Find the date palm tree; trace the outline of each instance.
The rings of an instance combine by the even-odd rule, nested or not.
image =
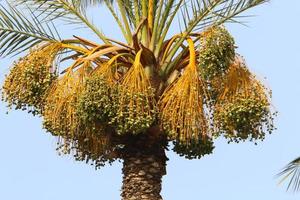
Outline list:
[[[20,53],[28,52],[14,63],[4,82],[2,99],[7,102],[9,107],[24,110],[43,118],[43,127],[57,139],[57,151],[61,154],[72,154],[76,160],[93,164],[97,168],[117,160],[123,160],[123,173],[122,200],[140,199],[155,200],[163,199],[160,194],[162,176],[166,174],[166,150],[172,149],[176,153],[189,159],[198,159],[214,150],[213,140],[220,136],[226,137],[230,143],[248,140],[254,141],[264,139],[265,135],[273,130],[273,112],[270,105],[269,91],[248,69],[243,58],[235,52],[234,40],[222,24],[229,22],[238,22],[243,12],[263,3],[267,0],[101,0],[25,0],[15,0],[4,3],[0,9],[0,52],[2,56],[16,56]],[[120,30],[124,39],[119,41],[105,34],[88,19],[87,7],[95,5],[105,6],[111,14]],[[55,28],[63,20],[74,26],[84,26],[97,36],[100,42],[95,42],[74,34],[73,38],[61,38],[61,30]],[[174,19],[178,19],[180,26],[177,34],[169,37],[170,28],[175,26]]]

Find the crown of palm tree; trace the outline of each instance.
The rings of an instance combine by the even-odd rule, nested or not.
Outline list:
[[[227,22],[238,22],[241,13],[251,8],[266,2],[266,0],[120,0],[113,1],[105,0],[98,1],[75,0],[17,0],[0,7],[0,52],[3,56],[16,54],[29,50],[29,54],[15,63],[3,86],[3,99],[18,109],[26,109],[44,118],[44,127],[54,135],[59,137],[59,150],[64,153],[73,153],[77,160],[94,161],[98,167],[103,165],[104,161],[112,161],[120,156],[118,152],[130,139],[146,134],[150,141],[174,141],[174,151],[189,158],[199,157],[212,151],[213,147],[212,139],[221,134],[232,141],[263,139],[266,131],[273,131],[272,116],[266,88],[250,73],[241,57],[235,53],[234,40],[222,25]],[[117,41],[106,35],[96,26],[88,20],[87,6],[104,4],[114,18],[122,33],[124,41]],[[76,36],[69,39],[62,39],[55,25],[58,19],[63,19],[69,23],[87,27],[101,40],[101,44]],[[171,26],[174,22],[175,18],[179,18],[180,29],[177,35],[167,38]],[[72,61],[72,65],[63,68],[64,61]]]

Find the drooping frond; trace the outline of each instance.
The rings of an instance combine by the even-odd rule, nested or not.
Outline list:
[[[42,45],[31,50],[29,54],[15,63],[9,74],[6,78],[3,87],[3,100],[7,101],[9,106],[15,106],[16,109],[28,110],[34,114],[39,114],[45,105],[44,98],[44,94],[51,84],[57,77],[56,70],[53,62],[56,57],[58,53],[62,48],[62,43],[47,43]]]
[[[37,19],[35,15],[29,13],[26,17],[20,10],[15,7],[9,6],[6,8],[1,5],[0,8],[0,55],[4,56],[12,54],[16,54],[25,51],[42,42],[58,42],[58,36],[55,31],[51,30],[50,25],[46,24],[47,23],[42,23]]]
[[[279,184],[284,183],[282,182],[288,181],[287,190],[291,190],[295,192],[298,192],[300,189],[300,158],[297,158],[291,162],[286,166],[282,169],[282,170],[278,175],[279,177],[283,177],[282,178]]]
[[[205,90],[206,90],[204,83],[200,76],[198,69],[196,65],[196,57],[194,44],[192,40],[188,39],[190,55],[190,60],[183,73],[181,77],[170,86],[166,90],[162,96],[159,102],[159,106],[161,114],[162,125],[164,130],[167,131],[171,138],[175,139],[179,139],[180,143],[185,143],[187,144],[200,139],[198,138],[205,137],[209,133],[209,129],[204,106],[204,101],[206,94]]]

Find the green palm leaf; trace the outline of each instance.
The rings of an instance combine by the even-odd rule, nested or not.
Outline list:
[[[73,25],[76,24],[81,26],[83,25],[87,27],[93,31],[100,39],[106,43],[109,43],[103,33],[92,23],[88,19],[86,11],[86,7],[89,5],[93,5],[97,2],[102,2],[100,1],[90,1],[68,0],[54,0],[50,1],[46,0],[18,0],[16,1],[12,1],[13,4],[20,5],[22,9],[24,6],[34,11],[39,18],[42,18],[42,21],[51,21],[57,19],[62,19]]]
[[[170,62],[179,49],[182,45],[185,40],[185,37],[194,31],[198,32],[202,30],[207,27],[215,25],[221,25],[227,22],[238,22],[237,18],[241,16],[239,15],[247,10],[264,3],[268,2],[268,0],[205,0],[197,1],[194,0],[190,1],[183,1],[176,2],[180,4],[181,16],[182,14],[181,20],[184,25],[182,32],[182,38],[177,41],[169,55],[168,54],[167,62]],[[162,33],[168,32],[169,26],[164,25],[166,30],[162,29]],[[164,33],[162,37],[159,35],[160,38],[164,38],[165,34]],[[160,49],[161,46],[159,46],[155,49]],[[159,45],[163,44],[160,40]],[[163,69],[167,69],[166,65]],[[172,8],[176,9],[176,8],[176,6]],[[175,16],[174,12],[171,17],[173,15]],[[161,34],[160,32],[156,34]],[[178,12],[177,10],[174,11]]]
[[[203,0],[199,1],[192,1],[182,5],[182,19],[186,25],[186,31],[192,31],[202,29],[213,24],[215,25],[219,25],[229,21],[234,23],[236,18],[240,17],[239,14],[251,8],[256,6],[267,2],[269,0]]]
[[[0,56],[6,56],[12,54],[17,54],[34,46],[42,42],[48,41],[58,41],[59,37],[58,33],[52,25],[48,23],[41,23],[33,13],[29,13],[29,17],[24,15],[21,11],[16,8],[9,5],[7,9],[1,5],[0,8]]]
[[[285,166],[282,170],[278,175],[278,176],[282,177],[281,181],[279,182],[281,183],[287,180],[288,180],[288,183],[287,190],[298,191],[300,190],[300,157],[299,157],[294,160],[290,162],[287,166]]]

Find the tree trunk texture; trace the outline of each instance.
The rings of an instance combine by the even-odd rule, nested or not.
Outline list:
[[[166,164],[167,158],[165,154],[165,150],[163,145],[151,145],[150,147],[146,140],[145,142],[138,143],[128,145],[125,149],[123,160],[124,159],[122,173],[123,171],[123,183],[121,197],[122,195],[122,200],[163,200],[160,194],[162,186],[162,176],[166,174]]]

